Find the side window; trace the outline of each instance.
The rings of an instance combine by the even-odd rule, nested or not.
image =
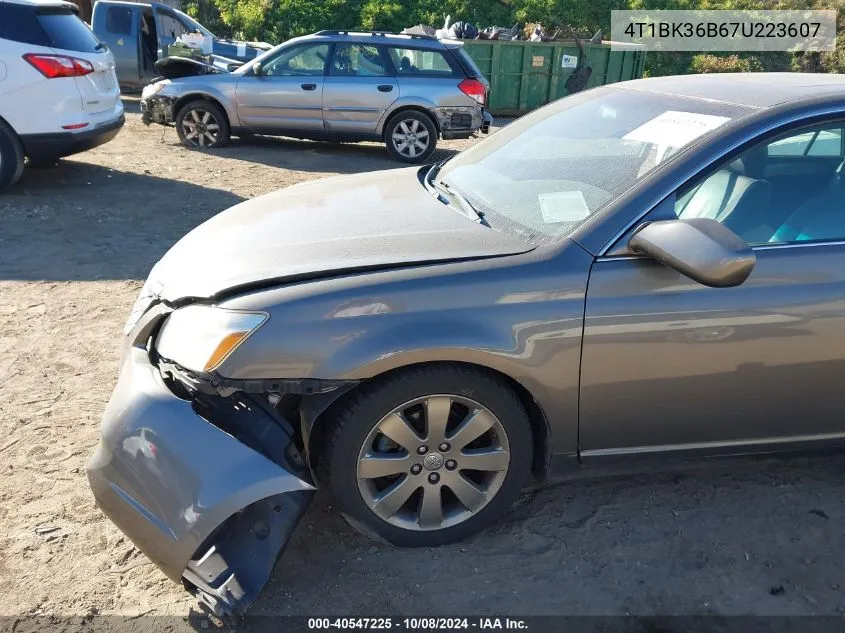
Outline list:
[[[811,143],[807,153],[808,156],[842,156],[842,128],[835,128],[837,129],[820,130],[817,136]]]
[[[430,76],[439,76],[450,77],[454,75],[454,71],[442,53],[437,51],[389,47],[389,54],[398,75],[415,75],[420,74]]]
[[[277,56],[263,65],[263,74],[273,76],[323,76],[329,53],[329,44],[318,44],[309,46],[302,46],[284,50]]]
[[[679,218],[707,218],[719,221],[751,244],[780,243],[845,239],[845,178],[842,174],[843,164],[843,123],[809,127],[790,132],[752,147],[734,159],[722,165],[708,176],[679,191],[674,211]]]
[[[106,29],[111,33],[121,35],[131,35],[132,31],[132,22],[133,10],[129,7],[113,6],[108,8],[106,15]]]
[[[768,156],[798,156],[802,155],[815,156],[839,156],[842,150],[841,146],[842,140],[841,128],[836,127],[816,130],[793,135],[768,144]]]
[[[383,57],[377,45],[354,44],[337,44],[333,58],[330,74],[337,76],[362,76],[366,77],[383,76],[387,74]]]
[[[175,15],[159,10],[158,13],[159,27],[165,37],[176,38],[190,31]]]

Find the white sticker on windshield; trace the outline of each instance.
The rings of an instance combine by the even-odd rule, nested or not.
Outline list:
[[[714,130],[731,119],[726,117],[679,111],[666,111],[623,136],[623,139],[659,145],[666,145],[677,148],[682,147],[708,132]]]
[[[568,222],[580,222],[589,217],[590,211],[583,194],[581,191],[565,191],[561,192],[539,193],[538,197],[544,222],[548,224]]]

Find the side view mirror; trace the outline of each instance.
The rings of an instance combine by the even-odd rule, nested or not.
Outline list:
[[[646,255],[675,270],[701,284],[712,287],[733,287],[742,284],[750,275],[756,262],[756,255],[745,241],[722,224],[712,219],[696,218],[689,219],[658,221],[645,225],[634,233],[629,241],[629,247],[634,253]]]
[[[262,65],[260,62],[254,62],[251,67],[251,69],[254,75],[259,76],[261,75],[263,70]]]

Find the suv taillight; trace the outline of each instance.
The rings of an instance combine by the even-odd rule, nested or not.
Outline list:
[[[83,76],[94,72],[94,68],[92,64],[85,60],[66,56],[30,53],[23,55],[23,59],[25,60],[47,78],[72,77]]]
[[[484,84],[477,79],[465,79],[458,84],[458,88],[465,94],[473,98],[479,103],[483,105],[485,104],[486,88]]]

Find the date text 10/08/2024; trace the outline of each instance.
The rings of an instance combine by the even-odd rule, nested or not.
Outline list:
[[[309,618],[307,622],[307,630],[382,630],[415,631],[478,630],[528,630],[528,625],[524,619],[502,617],[450,618],[427,617],[381,618],[374,618]]]

